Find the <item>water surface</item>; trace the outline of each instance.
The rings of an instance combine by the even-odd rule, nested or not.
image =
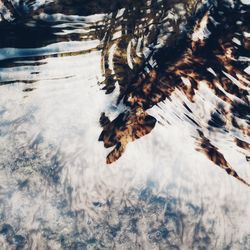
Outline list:
[[[194,6],[191,1],[114,1],[109,5],[101,1],[82,4],[75,2],[24,1],[23,5],[17,1],[0,1],[1,19],[0,30],[0,249],[250,249],[250,188],[226,172],[227,163],[246,182],[250,182],[249,155],[249,33],[249,5],[237,4],[213,5],[211,1],[200,1],[200,5]],[[103,130],[98,121],[103,111],[112,121],[125,112],[133,115],[138,106],[149,116],[154,117],[155,124],[148,134],[127,144],[126,149],[111,165],[106,164],[106,158],[113,148],[105,148],[102,141],[98,141]],[[142,96],[140,81],[151,82],[153,72],[157,72],[157,79],[152,79],[152,86],[160,86],[159,81],[172,83],[171,90],[157,101],[151,96]],[[147,101],[144,105],[131,104],[129,97],[136,97]],[[219,162],[207,153],[212,146],[217,148]],[[206,15],[210,17],[201,30],[196,26]],[[112,134],[115,130],[107,129],[110,141],[120,142]],[[199,85],[195,88],[189,77],[193,74]],[[217,47],[218,41],[222,41],[225,51],[220,51]],[[203,49],[203,41],[209,41],[209,50]],[[189,69],[184,58],[192,62]],[[231,61],[231,48],[235,57]],[[191,45],[186,41],[194,41]]]

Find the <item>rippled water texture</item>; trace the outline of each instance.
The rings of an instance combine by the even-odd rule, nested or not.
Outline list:
[[[95,0],[91,1],[79,0],[0,0],[0,250],[19,249],[167,249],[250,249],[250,108],[249,104],[250,72],[250,1],[182,0],[112,0]]]

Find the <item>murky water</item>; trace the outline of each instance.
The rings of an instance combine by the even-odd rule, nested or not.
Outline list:
[[[161,1],[72,1],[2,1],[0,3],[0,196],[0,249],[223,249],[250,249],[250,189],[247,185],[250,181],[249,107],[250,9],[247,1]]]

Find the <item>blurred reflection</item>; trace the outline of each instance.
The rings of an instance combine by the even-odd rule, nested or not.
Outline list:
[[[248,249],[250,245],[250,235],[248,223],[250,219],[249,170],[249,27],[249,6],[238,1],[188,0],[115,1],[109,2],[100,0],[90,1],[17,1],[1,0],[0,8],[0,134],[0,249]]]

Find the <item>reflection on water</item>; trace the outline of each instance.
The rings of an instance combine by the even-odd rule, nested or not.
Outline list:
[[[88,1],[17,1],[1,0],[0,5],[0,92],[0,249],[250,249],[250,231],[248,223],[250,219],[249,162],[249,33],[249,6],[237,1],[164,1],[117,1],[107,2],[102,0]]]

